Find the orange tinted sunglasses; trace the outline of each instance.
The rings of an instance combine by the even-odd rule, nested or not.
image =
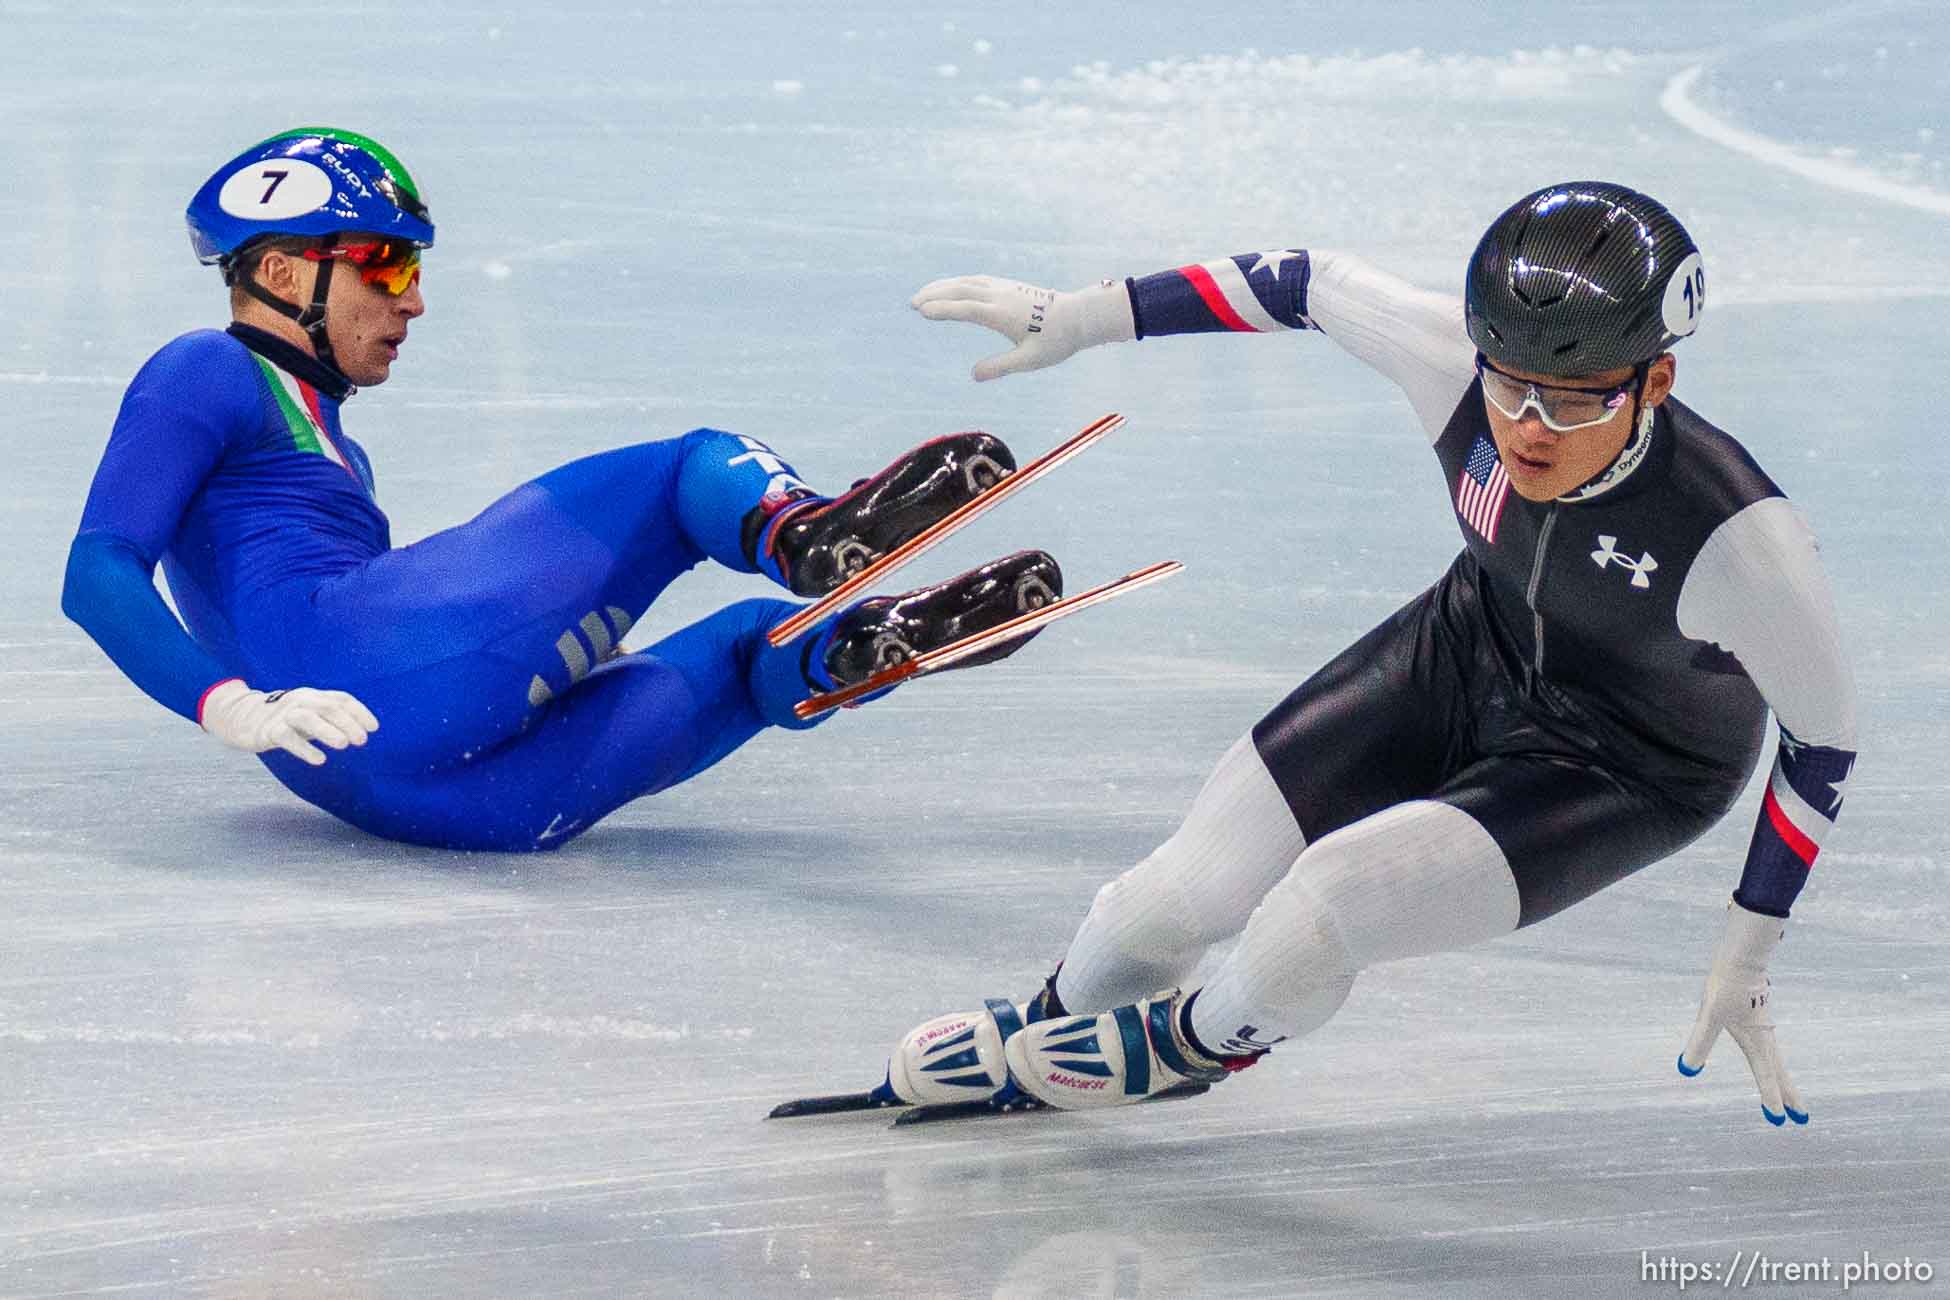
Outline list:
[[[391,296],[400,296],[420,278],[421,249],[412,243],[398,240],[378,240],[329,248],[304,250],[303,256],[308,260],[321,261],[342,259],[359,268],[362,282],[381,285]]]

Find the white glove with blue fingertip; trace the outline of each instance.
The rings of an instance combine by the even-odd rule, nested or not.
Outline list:
[[[1808,1124],[1810,1116],[1781,1058],[1769,1009],[1770,985],[1765,968],[1784,932],[1785,920],[1750,911],[1736,903],[1729,903],[1727,921],[1705,984],[1700,1010],[1690,1037],[1676,1063],[1680,1074],[1690,1077],[1700,1074],[1722,1030],[1732,1037],[1745,1056],[1760,1093],[1763,1112],[1768,1122],[1779,1127],[1791,1119],[1797,1124]]]

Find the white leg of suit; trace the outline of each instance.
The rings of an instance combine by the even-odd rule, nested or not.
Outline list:
[[[1184,981],[1209,946],[1239,933],[1269,890],[1287,873],[1306,841],[1247,733],[1221,759],[1177,831],[1141,863],[1103,887],[1065,956],[1056,987],[1065,1007],[1074,1012],[1107,1010]]]
[[[1376,963],[1460,948],[1513,932],[1520,918],[1520,894],[1503,852],[1485,829],[1470,815],[1441,802],[1411,801],[1385,809],[1308,845],[1253,914],[1238,945],[1198,995],[1191,1009],[1192,1029],[1198,1040],[1217,1053],[1235,1054],[1310,1032],[1330,1018],[1346,998],[1357,972]]]

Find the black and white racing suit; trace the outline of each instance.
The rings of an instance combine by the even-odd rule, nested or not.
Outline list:
[[[1433,586],[1312,676],[1253,728],[1253,741],[1308,841],[1406,799],[1440,800],[1470,814],[1494,836],[1519,884],[1523,925],[1545,917],[1692,841],[1730,809],[1760,756],[1770,706],[1781,724],[1781,743],[1736,898],[1748,909],[1785,917],[1839,808],[1855,749],[1854,694],[1815,540],[1797,511],[1737,441],[1673,398],[1609,469],[1570,497],[1538,504],[1519,496],[1500,472],[1458,299],[1420,290],[1343,254],[1289,251],[1223,259],[1128,281],[1138,336],[1222,329],[1316,329],[1398,383],[1420,417],[1447,485],[1466,547]]]

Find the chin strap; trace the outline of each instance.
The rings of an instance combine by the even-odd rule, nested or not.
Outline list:
[[[243,280],[242,287],[247,294],[296,322],[306,333],[311,342],[315,356],[320,362],[334,370],[339,369],[328,337],[325,316],[325,303],[335,259],[325,259],[317,263],[318,271],[310,304],[302,309],[272,293],[252,277]]]

